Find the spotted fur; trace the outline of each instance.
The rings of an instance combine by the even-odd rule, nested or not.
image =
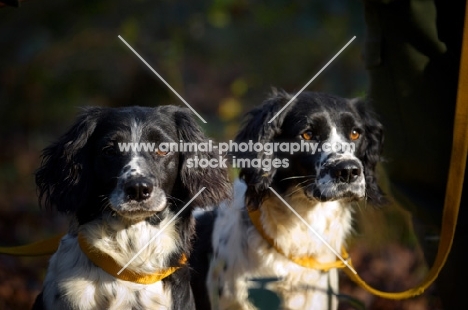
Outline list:
[[[56,143],[45,149],[42,164],[36,175],[41,203],[70,216],[70,227],[68,233],[61,241],[58,250],[51,258],[42,293],[37,298],[34,309],[77,309],[81,310],[100,309],[161,309],[183,310],[195,308],[192,294],[189,284],[189,266],[180,264],[181,256],[190,256],[194,225],[192,210],[196,207],[218,204],[230,196],[230,188],[225,169],[220,168],[212,169],[188,168],[186,161],[192,156],[211,158],[218,155],[208,152],[158,152],[157,145],[162,142],[206,142],[207,138],[203,134],[188,110],[172,106],[154,108],[87,108],[73,126]],[[136,273],[151,274],[168,267],[179,266],[178,270],[162,280],[152,284],[140,284],[118,279],[93,264],[81,250],[77,240],[78,233],[85,237],[89,244],[98,251],[109,254],[121,267],[132,261],[126,268]],[[118,143],[155,143],[156,149],[122,151]],[[202,187],[207,187],[187,208],[182,209]],[[179,216],[171,221],[180,212]]]
[[[337,258],[301,220],[281,201],[271,192],[270,186],[323,238],[339,253],[347,236],[351,233],[353,204],[364,199],[376,205],[386,202],[376,182],[375,166],[379,159],[383,140],[382,127],[369,110],[366,103],[360,100],[349,100],[322,93],[302,93],[272,122],[268,122],[292,98],[288,94],[276,92],[261,106],[250,112],[245,123],[236,138],[236,142],[303,142],[307,137],[307,143],[317,143],[320,152],[291,154],[278,152],[270,155],[263,152],[235,153],[236,157],[267,159],[288,159],[289,168],[273,168],[267,172],[259,168],[244,168],[240,170],[240,180],[236,182],[233,203],[222,205],[218,212],[212,233],[212,258],[206,280],[212,309],[234,309],[253,310],[263,304],[262,309],[337,309],[338,279],[337,270],[323,271],[303,267],[290,260],[287,256],[311,256],[323,263],[334,262]],[[285,254],[281,254],[261,237],[248,216],[248,210],[260,210],[262,228]],[[330,150],[323,148],[326,143],[337,143],[354,142],[355,149]]]

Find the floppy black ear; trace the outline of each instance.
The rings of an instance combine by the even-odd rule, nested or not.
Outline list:
[[[214,158],[219,159],[218,152],[208,150],[204,151],[199,148],[195,151],[185,152],[180,152],[181,164],[180,173],[183,186],[188,190],[190,198],[194,196],[205,186],[205,190],[192,202],[193,206],[201,207],[214,206],[218,205],[223,201],[231,198],[232,192],[232,187],[228,178],[227,167],[222,167],[220,164],[215,167],[202,167],[189,164],[188,159],[194,159],[196,155],[199,160],[206,159],[209,161]],[[178,133],[179,139],[186,143],[204,143],[208,144],[209,141],[193,118],[191,113],[188,109],[182,108],[178,108],[174,114],[174,118]]]
[[[253,144],[257,142],[264,143],[272,142],[275,136],[281,134],[281,128],[284,118],[288,111],[294,104],[294,101],[272,121],[268,122],[289,102],[290,97],[287,93],[274,90],[273,95],[260,106],[255,108],[246,114],[244,123],[241,129],[236,136],[235,141],[238,145],[243,142],[247,143],[251,140]],[[269,187],[270,187],[277,170],[273,166],[268,172],[260,168],[251,167],[241,169],[239,174],[240,178],[244,180],[247,186],[246,195],[247,205],[251,208],[258,208],[262,202],[270,193]],[[238,159],[242,158],[250,161],[254,159],[262,161],[265,159],[273,160],[276,155],[274,154],[269,155],[262,151],[258,152],[233,152],[233,154]]]
[[[69,213],[77,211],[81,204],[85,204],[84,197],[87,197],[86,193],[92,186],[92,178],[86,178],[86,171],[90,170],[88,166],[88,157],[86,145],[96,126],[97,122],[102,110],[101,108],[87,108],[78,118],[70,129],[56,142],[43,150],[41,167],[36,171],[36,183],[39,195],[39,204],[49,209],[54,208],[61,212]]]
[[[363,121],[365,129],[364,139],[357,153],[364,167],[364,172],[366,180],[366,194],[369,201],[371,203],[378,206],[385,204],[387,201],[377,182],[376,173],[375,169],[378,162],[382,160],[381,156],[383,147],[384,137],[384,132],[382,124],[377,120],[376,116],[370,106],[369,102],[361,99],[354,99],[351,101]]]

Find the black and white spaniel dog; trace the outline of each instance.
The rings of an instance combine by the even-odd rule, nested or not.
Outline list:
[[[34,309],[174,309],[183,310],[195,308],[189,282],[189,267],[185,260],[190,256],[194,225],[192,210],[197,206],[216,205],[230,196],[231,189],[225,168],[205,169],[188,167],[187,159],[193,156],[210,159],[215,153],[193,151],[188,153],[163,151],[157,147],[161,142],[181,142],[206,143],[207,139],[187,109],[171,106],[163,106],[155,108],[132,107],[124,108],[86,108],[74,125],[54,144],[44,150],[42,164],[36,175],[40,202],[47,207],[70,215],[71,223],[68,233],[62,239],[56,253],[52,256],[46,276],[43,291],[36,300]],[[204,186],[205,188],[188,206],[183,208]],[[122,149],[124,143],[134,143],[132,148]],[[139,150],[138,143],[147,144],[147,150],[143,147]]]
[[[202,224],[198,230],[212,235],[213,256],[209,268],[206,281],[212,310],[241,309],[310,309],[315,310],[336,309],[338,288],[337,257],[276,195],[270,187],[282,197],[308,225],[326,241],[337,253],[341,253],[346,237],[351,233],[353,206],[357,201],[366,200],[379,206],[385,199],[376,181],[375,167],[380,158],[383,136],[382,126],[374,117],[364,101],[346,99],[323,93],[302,93],[282,112],[273,121],[268,123],[292,97],[284,92],[274,92],[272,96],[261,105],[250,112],[246,121],[236,138],[236,142],[287,143],[312,144],[316,151],[290,153],[277,151],[270,155],[263,151],[257,152],[235,153],[236,158],[280,160],[289,164],[287,168],[272,165],[271,169],[248,167],[240,168],[240,180],[234,185],[234,198],[232,203],[221,205],[214,220],[214,229],[209,229],[209,215],[201,216]],[[200,291],[195,297],[201,310],[205,310],[209,305]],[[313,262],[317,267],[310,267]],[[200,272],[203,277],[203,267]]]

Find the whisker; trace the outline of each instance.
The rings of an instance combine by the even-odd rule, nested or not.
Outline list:
[[[302,178],[313,177],[317,176],[315,174],[311,174],[311,175],[298,176],[294,176],[281,179],[280,181],[282,181],[290,179],[295,179]]]
[[[301,184],[311,181],[309,182],[313,182],[316,180],[314,179],[310,179],[303,181],[297,184]]]
[[[170,195],[166,194],[166,198],[167,198],[172,201],[175,202],[183,202],[183,200],[177,198]]]
[[[351,203],[352,207],[357,210],[357,211],[362,212],[362,207],[361,209],[362,205],[358,202],[355,201]]]
[[[302,185],[307,182],[310,182],[312,184],[315,180],[314,179],[310,179],[299,183],[294,186],[297,187],[298,187]],[[305,187],[311,184],[305,184],[307,185],[304,185]]]
[[[310,185],[304,185],[306,186],[302,186],[295,190],[290,193],[289,193],[284,196],[289,197],[292,195],[296,192],[302,189],[304,189]]]

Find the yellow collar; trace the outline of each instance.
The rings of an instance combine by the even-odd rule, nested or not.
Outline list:
[[[125,268],[121,273],[117,274],[122,268],[111,256],[98,250],[90,245],[82,234],[78,234],[78,242],[81,249],[84,253],[94,264],[102,269],[109,274],[119,279],[136,283],[145,284],[151,284],[159,281],[170,275],[181,267],[169,267],[152,274],[144,274],[136,273]],[[183,254],[180,261],[181,266],[185,264],[187,260],[186,256]]]
[[[300,266],[308,268],[321,270],[326,272],[333,268],[342,268],[346,267],[342,261],[337,259],[336,261],[328,263],[322,263],[318,261],[312,256],[299,256],[285,255],[283,251],[277,246],[275,241],[265,233],[260,219],[261,213],[259,209],[253,211],[249,211],[248,213],[252,223],[264,240],[268,242],[278,252]],[[349,258],[349,255],[343,246],[342,251],[342,256],[345,260]]]

